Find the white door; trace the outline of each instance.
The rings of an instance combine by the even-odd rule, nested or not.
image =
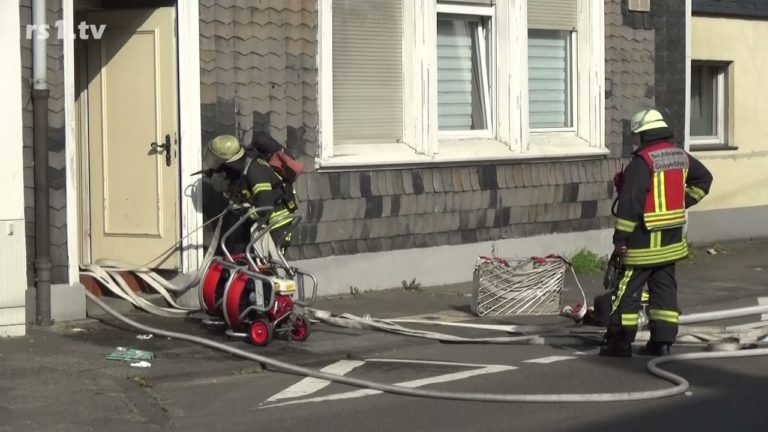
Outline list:
[[[180,252],[174,245],[179,239],[179,180],[177,133],[177,67],[174,7],[165,7],[148,10],[126,10],[92,13],[87,16],[88,25],[106,25],[101,40],[89,40],[87,53],[88,85],[88,187],[90,229],[91,261],[113,258],[136,266],[150,262],[150,267],[161,269],[180,269]]]

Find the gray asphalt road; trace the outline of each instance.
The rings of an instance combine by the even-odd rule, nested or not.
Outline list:
[[[765,430],[768,401],[768,363],[764,358],[731,360],[706,360],[668,365],[669,370],[682,375],[690,381],[692,395],[645,401],[602,403],[507,404],[434,400],[386,394],[368,394],[360,389],[339,384],[319,385],[301,377],[269,372],[222,378],[209,377],[201,380],[156,380],[151,389],[167,412],[170,428],[176,430],[250,430],[254,429],[324,431],[572,431],[613,430],[738,431]],[[408,383],[447,380],[419,387],[438,390],[498,393],[551,393],[618,392],[660,389],[671,385],[646,373],[645,364],[651,357],[637,356],[629,360],[598,357],[589,346],[524,346],[462,346],[430,344],[403,349],[387,350],[359,359],[341,358],[316,367],[361,363],[345,375],[388,383]],[[429,362],[446,360],[459,364],[434,364]],[[414,363],[396,362],[404,359],[418,361]]]
[[[331,383],[319,383],[289,374],[261,370],[258,364],[185,342],[158,337],[138,342],[136,333],[94,322],[78,331],[34,332],[30,338],[3,342],[0,353],[0,431],[35,430],[82,431],[210,431],[273,430],[288,431],[591,431],[595,430],[762,431],[768,423],[768,362],[765,358],[697,361],[664,366],[690,380],[692,395],[648,401],[569,404],[511,404],[445,401],[385,394],[366,394],[357,388]],[[548,345],[454,345],[384,334],[317,326],[310,341],[302,344],[276,341],[265,349],[234,340],[228,344],[310,367],[346,369],[348,376],[435,390],[500,393],[560,393],[615,392],[668,388],[671,384],[651,376],[644,370],[649,357],[618,359],[595,356],[595,346],[568,339]],[[158,355],[151,368],[141,369],[103,360],[105,354],[118,345],[153,350]],[[141,320],[188,331],[197,328],[189,323],[141,316]]]
[[[765,431],[768,420],[768,364],[766,358],[709,360],[664,365],[690,381],[692,394],[648,401],[570,404],[502,404],[435,400],[384,394],[367,394],[354,387],[306,380],[299,376],[261,370],[258,364],[190,343],[158,337],[139,341],[136,331],[107,319],[47,329],[30,328],[28,337],[0,341],[0,432],[31,431],[254,431],[604,431]],[[316,326],[310,340],[302,343],[275,342],[261,349],[239,341],[225,341],[219,332],[199,328],[199,321],[161,318],[135,311],[131,317],[155,327],[211,338],[260,354],[319,369],[328,367],[344,371],[348,376],[437,390],[501,393],[617,392],[667,388],[672,385],[646,373],[647,358],[617,359],[594,356],[594,346],[577,339],[553,339],[546,345],[451,345],[376,332]],[[681,305],[685,313],[749,305],[768,294],[768,241],[727,244],[717,256],[698,251],[693,259],[679,265]],[[317,308],[380,317],[412,315],[459,314],[468,312],[470,286],[436,287],[414,292],[396,291],[319,299]],[[149,369],[140,369],[104,359],[117,346],[154,351],[157,356]],[[579,278],[589,298],[602,291],[600,276]],[[727,325],[760,319],[760,315],[717,323]],[[433,328],[448,333],[471,336],[473,332]],[[569,325],[563,318],[553,318],[555,325]],[[514,319],[507,324],[542,321]]]

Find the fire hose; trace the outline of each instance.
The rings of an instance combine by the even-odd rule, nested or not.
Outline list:
[[[152,262],[156,261],[177,247],[186,239],[209,224],[217,223],[213,236],[211,244],[217,244],[221,234],[223,216],[233,207],[231,206],[193,231],[155,258],[143,265],[135,266],[113,260],[99,260],[93,264],[81,266],[80,274],[90,276],[97,280],[101,285],[117,296],[148,312],[165,317],[186,317],[190,311],[198,310],[200,307],[190,308],[178,305],[170,295],[169,291],[179,294],[182,294],[197,284],[202,276],[202,271],[213,258],[215,253],[215,248],[209,248],[199,269],[193,275],[189,281],[180,286],[176,286],[147,268]],[[140,278],[163,297],[173,308],[159,307],[136,294],[128,285],[120,272],[132,272]]]
[[[205,338],[187,334],[169,331],[145,325],[132,320],[117,312],[91,293],[86,291],[86,295],[105,311],[120,321],[140,331],[198,344],[270,366],[281,371],[353,386],[371,389],[389,393],[416,397],[485,402],[527,403],[588,402],[614,402],[662,398],[687,393],[690,384],[684,378],[660,368],[660,364],[694,360],[754,357],[768,355],[768,348],[734,351],[691,353],[671,355],[652,359],[647,364],[647,370],[653,375],[674,384],[672,388],[656,390],[632,392],[602,393],[528,394],[512,394],[457,392],[418,389],[380,383],[328,373],[295,365],[250,352]]]
[[[647,363],[647,369],[653,375],[675,385],[671,388],[658,390],[631,392],[574,394],[500,394],[438,391],[410,388],[347,377],[302,367],[260,355],[202,337],[155,328],[134,321],[117,312],[92,293],[85,291],[87,297],[116,319],[140,331],[198,344],[270,366],[277,370],[359,387],[408,396],[454,400],[489,402],[612,402],[653,399],[678,395],[688,391],[690,383],[682,377],[661,369],[659,365],[673,362],[708,359],[753,357],[768,355],[768,348],[728,351],[678,354],[653,359]],[[151,313],[171,317],[187,316],[191,311],[199,310],[199,307],[184,307],[177,304],[169,293],[181,294],[197,284],[202,275],[199,271],[186,283],[179,287],[162,278],[143,266],[131,266],[116,261],[104,260],[95,265],[87,266],[83,274],[93,276],[118,296]],[[308,309],[310,316],[327,324],[357,328],[370,328],[402,335],[456,343],[517,343],[542,344],[544,339],[538,334],[527,334],[520,336],[480,338],[466,338],[439,333],[411,329],[400,325],[396,321],[429,324],[457,325],[518,333],[532,333],[543,328],[539,326],[499,326],[453,323],[421,322],[417,320],[381,320],[344,314],[334,317],[327,311]],[[167,308],[156,306],[136,295],[119,275],[119,271],[133,271],[158,292],[173,307]],[[681,324],[730,318],[768,312],[768,305],[689,315],[681,318]],[[218,241],[223,213],[208,221],[206,225],[218,220],[213,245]],[[767,335],[764,330],[759,330],[755,340],[762,341]],[[205,258],[205,262],[212,260],[214,248],[210,248]],[[110,276],[115,279],[117,283],[111,281]]]

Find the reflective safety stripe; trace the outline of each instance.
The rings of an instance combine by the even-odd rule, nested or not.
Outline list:
[[[676,324],[679,323],[679,314],[677,311],[667,310],[658,310],[652,309],[649,313],[649,319],[656,321],[662,321]]]
[[[276,220],[285,216],[289,215],[291,213],[287,209],[283,209],[272,213],[269,220],[271,223]],[[279,228],[291,223],[292,219],[286,218],[287,219],[273,226],[271,230]]]
[[[673,211],[658,212],[644,215],[645,226],[650,230],[680,226],[684,225],[686,221],[685,210],[675,210]]]
[[[657,248],[637,249],[629,249],[626,254],[624,260],[625,264],[634,266],[652,264],[671,261],[685,258],[688,254],[688,246],[686,241],[681,242]]]
[[[663,212],[663,207],[665,199],[664,195],[662,193],[662,189],[661,184],[663,180],[663,172],[655,172],[653,181],[654,203],[654,213],[658,213]]]
[[[643,218],[647,221],[656,221],[664,219],[667,219],[675,217],[685,217],[685,210],[680,209],[678,210],[666,211],[647,214]]]
[[[661,247],[661,231],[655,231],[650,233],[650,248],[653,249],[657,249]]]
[[[649,291],[645,290],[642,293],[641,297],[641,301],[643,302],[647,302],[649,299]]]
[[[615,228],[620,231],[629,232],[633,232],[637,226],[637,222],[634,222],[627,220],[619,218],[616,218],[615,224]]]
[[[697,201],[697,202],[701,200],[706,194],[703,190],[697,187],[693,186],[689,186],[685,188],[686,194],[687,194]]]
[[[632,268],[625,267],[625,271],[624,275],[619,284],[618,289],[612,304],[612,308],[611,313],[614,313],[618,307],[618,306],[625,291],[628,283],[631,277],[633,272]]]
[[[624,326],[637,326],[639,321],[639,314],[637,313],[632,313],[630,314],[622,314],[621,317],[621,325]]]
[[[272,190],[272,187],[270,183],[257,183],[252,189],[252,191],[253,195],[256,195],[260,192]]]

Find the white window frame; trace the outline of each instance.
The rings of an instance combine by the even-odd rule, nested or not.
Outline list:
[[[489,140],[495,136],[494,105],[495,98],[491,89],[495,89],[495,69],[487,67],[493,65],[495,50],[494,42],[496,39],[494,31],[495,27],[493,19],[494,11],[494,6],[478,6],[437,3],[436,9],[437,17],[444,15],[478,17],[488,20],[488,26],[478,26],[478,35],[481,73],[489,82],[482,82],[482,87],[484,102],[484,109],[486,113],[486,129],[473,130],[440,131],[438,127],[438,139],[484,138]],[[485,32],[490,35],[491,49],[487,50]]]
[[[727,63],[702,61],[693,60],[691,66],[701,66],[717,68],[716,87],[716,98],[717,98],[715,110],[717,118],[715,125],[716,134],[709,136],[700,136],[694,135],[689,131],[690,146],[692,150],[698,150],[715,147],[721,148],[728,145],[728,134],[727,127],[729,115],[728,87],[729,83],[728,75],[729,71],[729,67]]]
[[[574,93],[573,129],[529,130],[528,123],[527,0],[507,0],[491,6],[443,4],[436,0],[404,0],[403,29],[403,117],[403,142],[359,145],[333,145],[332,0],[319,0],[318,27],[318,75],[319,141],[315,167],[321,170],[348,169],[360,166],[371,168],[405,164],[583,157],[600,157],[610,153],[604,145],[604,78],[605,74],[604,33],[604,1],[578,0],[578,26],[572,42]],[[491,82],[489,122],[490,132],[484,135],[483,131],[439,132],[437,110],[437,13],[490,16],[492,41],[489,75]]]

